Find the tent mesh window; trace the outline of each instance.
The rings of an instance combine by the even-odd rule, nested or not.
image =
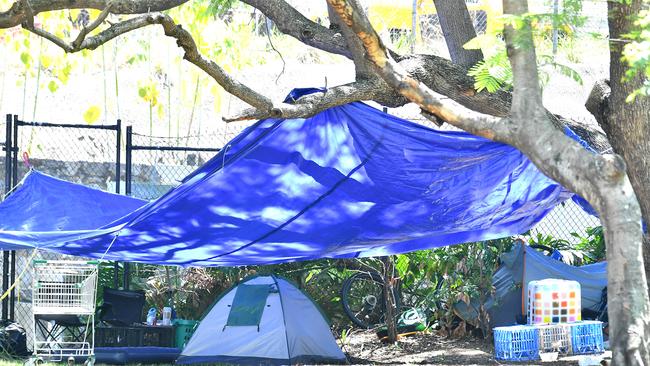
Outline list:
[[[571,341],[573,354],[585,354],[600,353],[604,351],[604,347],[602,326],[602,322],[598,321],[585,321],[571,325]]]
[[[526,361],[538,359],[539,353],[538,331],[535,327],[523,325],[521,326],[500,327],[494,328],[495,359],[509,361]]]
[[[226,326],[259,326],[266,304],[267,298],[272,290],[269,285],[239,285],[236,290],[235,296],[230,310]]]

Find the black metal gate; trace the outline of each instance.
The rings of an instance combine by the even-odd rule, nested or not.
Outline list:
[[[17,115],[7,115],[3,148],[4,154],[4,192],[7,196],[18,184],[20,179],[32,168],[59,178],[118,193],[120,192],[121,128],[121,120],[112,125],[67,124],[32,122],[20,120]],[[25,256],[17,255],[16,251],[3,251],[2,270],[2,286],[4,294],[16,280],[16,273],[29,266]],[[16,319],[16,290],[12,289],[10,295],[2,300],[2,319]],[[19,288],[29,290],[29,279],[20,279],[25,284],[19,284]]]

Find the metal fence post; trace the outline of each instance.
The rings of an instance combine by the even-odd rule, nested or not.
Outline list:
[[[5,154],[5,194],[8,194],[12,188],[12,167],[11,169],[12,161],[12,153],[13,149],[12,136],[12,116],[8,114],[6,117]],[[10,251],[3,251],[2,274],[2,282],[3,294],[9,289],[9,259]],[[2,320],[8,320],[9,298],[5,297],[2,301]]]
[[[116,187],[115,191],[119,194],[121,189],[120,184],[121,186],[121,165],[120,167],[121,159],[121,119],[117,119],[116,132],[116,168],[115,166],[116,174]],[[116,290],[119,284],[119,263],[115,260],[113,268],[113,285]]]
[[[557,52],[558,44],[558,26],[559,28],[558,22],[559,4],[559,0],[554,0],[553,7],[553,20],[552,41],[552,52],[554,56]]]
[[[18,185],[18,148],[18,132],[19,124],[18,115],[13,115],[13,136],[12,141],[13,161],[12,166],[13,174],[11,188],[12,189]],[[12,250],[10,253],[10,282],[11,284],[15,283],[16,277],[16,251]],[[9,302],[9,317],[12,321],[15,317],[15,303],[16,299],[15,292],[15,287],[10,291]]]
[[[16,279],[16,251],[12,250],[10,253],[10,259],[11,263],[10,272],[10,282],[11,284],[15,283]],[[11,289],[10,294],[9,315],[9,319],[13,321],[15,318],[15,304],[16,300],[15,291],[15,287]]]
[[[11,156],[13,148],[12,139],[12,117],[9,113],[6,116],[5,155],[5,194],[9,193],[12,187],[12,173],[11,162],[12,164]]]
[[[18,181],[18,151],[19,147],[18,140],[18,133],[19,121],[17,115],[13,115],[13,146],[12,150],[13,154],[12,173],[13,185],[17,185]]]
[[[116,193],[120,194],[120,181],[121,183],[120,175],[121,171],[120,167],[121,155],[121,120],[117,118],[116,133],[116,168],[115,166],[116,172]]]
[[[125,191],[126,195],[131,195],[132,167],[132,135],[133,133],[132,126],[127,126],[126,131],[126,140],[125,163]]]
[[[132,166],[132,137],[133,131],[132,126],[127,126],[126,133],[125,165],[125,191],[126,195],[131,195]],[[128,262],[123,262],[123,288],[128,291],[129,287],[130,267]]]
[[[412,14],[411,29],[410,50],[413,54],[415,50],[415,46],[417,38],[416,32],[417,28],[417,0],[413,0],[412,3]]]

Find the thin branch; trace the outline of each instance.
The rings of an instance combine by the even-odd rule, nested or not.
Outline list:
[[[184,58],[198,67],[209,75],[228,92],[259,110],[269,112],[274,108],[271,100],[231,77],[218,65],[213,61],[205,59],[200,53],[193,38],[190,33],[175,23],[172,18],[164,14],[157,13],[133,18],[114,24],[92,37],[87,38],[77,45],[67,43],[48,32],[34,27],[33,22],[26,22],[22,25],[27,29],[51,41],[69,53],[78,52],[85,49],[94,49],[120,35],[153,24],[160,24],[164,30],[164,34],[177,40],[177,45],[185,50]]]
[[[513,99],[511,109],[512,116],[521,120],[522,125],[526,125],[532,122],[528,116],[532,113],[539,113],[539,111],[544,110],[541,90],[539,82],[537,61],[531,26],[529,22],[523,22],[523,24],[519,29],[515,29],[510,25],[506,25],[504,31],[507,53],[512,66],[513,76]],[[528,8],[527,3],[519,0],[510,1],[504,0],[504,13],[512,14],[520,16],[528,12]]]
[[[74,52],[73,46],[69,44],[63,40],[53,34],[41,29],[34,26],[33,22],[29,23],[26,22],[21,26],[25,29],[31,32],[52,42],[63,49],[67,53]]]
[[[103,21],[107,18],[111,11],[114,5],[113,0],[109,0],[106,7],[102,11],[97,18],[91,24],[86,27],[82,27],[76,39],[72,43],[72,47],[75,48],[79,47],[87,35],[99,26],[100,26]]]
[[[90,9],[103,10],[112,2],[111,14],[146,14],[152,12],[158,12],[174,8],[188,1],[189,0],[30,0],[30,5],[32,12],[32,17],[42,12],[70,9]],[[0,13],[0,29],[9,28],[20,25],[30,17],[26,12],[21,0],[15,2],[8,10]]]
[[[281,32],[297,39],[305,44],[327,52],[342,55],[351,58],[351,54],[347,47],[346,42],[342,34],[321,25],[308,19],[284,0],[241,0],[245,3],[261,11],[264,15],[273,20],[276,25]]]

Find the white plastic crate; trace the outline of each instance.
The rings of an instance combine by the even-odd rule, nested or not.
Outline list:
[[[539,352],[557,352],[560,354],[565,355],[572,352],[571,333],[571,324],[553,324],[551,325],[537,325],[534,327],[538,330],[539,342]]]
[[[531,281],[528,285],[528,324],[548,324],[571,323],[576,322],[581,320],[581,297],[580,284],[575,281],[552,279],[547,279],[538,281]]]

